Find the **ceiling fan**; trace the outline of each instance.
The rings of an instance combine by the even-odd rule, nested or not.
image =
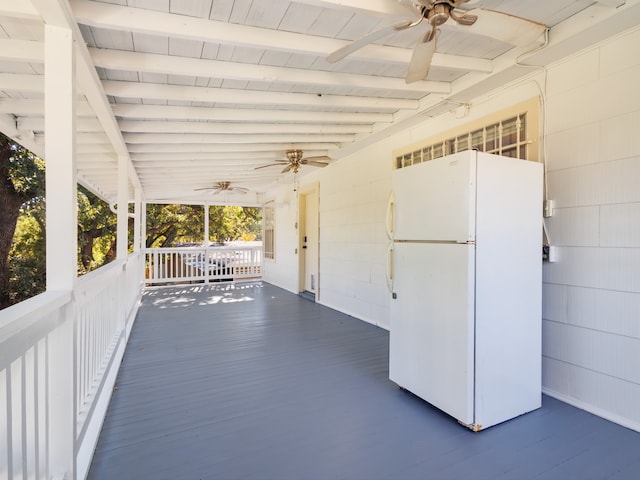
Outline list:
[[[277,160],[274,162],[254,168],[257,169],[280,165],[285,165],[285,166],[281,173],[285,173],[291,171],[295,174],[299,171],[302,165],[309,165],[317,167],[326,167],[331,158],[327,156],[320,156],[305,158],[303,158],[303,151],[298,149],[286,150],[286,160]]]
[[[230,181],[221,181],[213,183],[214,186],[195,189],[197,191],[212,190],[213,196],[222,192],[232,192],[241,194],[245,194],[250,191],[248,188],[236,186],[232,186]]]
[[[413,51],[406,78],[406,83],[412,83],[423,79],[427,76],[433,55],[436,49],[439,31],[438,27],[446,23],[460,25],[468,28],[469,32],[491,37],[518,46],[528,45],[541,35],[546,29],[545,25],[509,14],[487,9],[475,8],[468,10],[459,10],[460,6],[470,0],[397,0],[411,10],[418,13],[419,17],[413,21],[407,20],[387,26],[366,35],[329,54],[326,59],[333,64],[370,43],[377,41],[390,34],[418,26],[425,20],[430,28],[418,41]],[[475,5],[479,0],[472,0]]]

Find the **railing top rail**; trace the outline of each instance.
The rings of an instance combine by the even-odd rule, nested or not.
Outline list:
[[[227,250],[231,251],[260,249],[263,248],[259,245],[242,246],[234,245],[229,246],[225,245],[226,246],[199,246],[177,247],[167,247],[145,248],[144,251],[148,253],[151,252],[168,252],[185,251],[208,250],[220,250],[224,251]]]

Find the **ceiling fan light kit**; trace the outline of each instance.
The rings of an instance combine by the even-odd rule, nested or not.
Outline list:
[[[447,23],[452,23],[468,28],[469,32],[493,38],[517,46],[525,46],[536,40],[546,29],[545,25],[506,13],[480,8],[469,10],[458,10],[458,8],[470,0],[397,0],[410,10],[420,15],[418,19],[393,24],[372,32],[330,53],[326,58],[328,62],[335,63],[370,43],[380,40],[390,34],[418,26],[426,19],[430,29],[418,41],[414,48],[407,70],[406,83],[416,82],[427,78],[433,55],[436,51],[439,27]],[[482,3],[478,1],[473,5]]]

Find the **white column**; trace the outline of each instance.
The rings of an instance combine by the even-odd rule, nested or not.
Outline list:
[[[75,155],[75,53],[72,32],[68,29],[45,24],[45,123],[46,199],[46,252],[47,290],[73,291],[77,276],[77,193]],[[74,364],[74,305],[70,304],[66,310],[60,326],[51,333],[47,341],[48,363],[49,471],[52,476],[62,475],[69,479],[75,479],[75,390],[76,378]]]
[[[142,197],[141,190],[138,188],[136,188],[134,194],[134,236],[133,243],[134,251],[139,251],[142,247],[141,217]]]
[[[116,243],[117,258],[121,260],[126,259],[128,252],[128,189],[129,185],[128,180],[128,159],[121,154],[118,158],[117,181],[117,245]]]

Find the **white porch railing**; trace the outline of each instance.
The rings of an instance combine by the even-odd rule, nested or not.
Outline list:
[[[136,315],[143,284],[143,256],[137,252],[123,261],[117,261],[79,278],[73,292],[47,292],[0,312],[0,479],[48,479],[52,478],[81,479],[86,477],[131,327]]]
[[[225,281],[260,278],[263,271],[262,246],[226,246],[224,247],[193,247],[171,248],[153,248],[145,250],[145,280],[147,284],[159,285],[175,283]]]

